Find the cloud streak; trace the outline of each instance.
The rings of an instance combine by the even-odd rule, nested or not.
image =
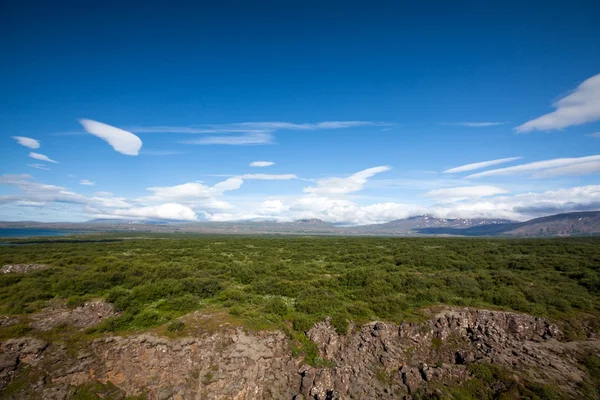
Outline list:
[[[89,180],[83,179],[82,181],[81,179],[79,183],[82,185],[91,186],[95,186],[96,183],[94,182]]]
[[[181,141],[177,142],[183,144],[202,145],[250,145],[273,144],[273,135],[266,133],[250,133],[245,135],[233,136],[213,136],[205,137],[198,139]]]
[[[36,149],[40,148],[40,143],[38,140],[31,138],[19,136],[13,136],[12,138],[16,140],[18,144],[32,149]]]
[[[141,139],[132,133],[103,123],[86,119],[78,120],[87,132],[104,140],[112,146],[114,150],[122,154],[133,156],[137,156],[142,146],[142,143]]]
[[[557,110],[529,121],[515,128],[518,133],[530,132],[536,130],[544,131],[564,128],[595,121],[600,119],[600,73],[589,78],[582,83],[569,95],[555,102],[553,105]]]
[[[269,161],[255,161],[248,164],[252,167],[266,167],[274,165],[276,163]]]
[[[38,169],[43,170],[49,170],[51,169],[46,166],[47,165],[36,163],[32,164],[26,164],[27,166]]]
[[[392,124],[383,122],[363,121],[325,121],[313,123],[296,123],[276,121],[264,121],[262,122],[247,122],[223,124],[211,124],[184,126],[163,126],[133,127],[129,128],[132,132],[141,133],[176,133],[199,134],[236,133],[272,133],[279,130],[309,131],[333,129],[342,129],[369,126],[391,126]]]
[[[587,163],[600,161],[600,155],[596,155],[592,156],[575,158],[561,158],[541,161],[518,165],[516,166],[496,169],[474,174],[468,176],[465,178],[479,178],[491,176],[530,174],[543,170],[554,171],[548,175],[540,174],[534,175],[534,177],[543,177],[556,176],[560,175],[559,168],[571,168],[571,172],[575,171],[571,166],[582,163]]]
[[[240,176],[242,179],[253,180],[288,180],[297,179],[298,177],[294,174],[245,174]]]
[[[453,122],[449,123],[440,123],[443,125],[460,126],[477,128],[478,127],[485,127],[496,126],[505,124],[505,122]]]
[[[480,186],[472,186],[448,188],[437,189],[429,191],[426,195],[430,197],[441,199],[443,200],[448,199],[454,199],[452,200],[462,199],[488,197],[500,194],[508,193],[508,191],[494,186],[482,185]]]
[[[509,158],[505,158],[469,164],[453,168],[443,171],[443,173],[457,173],[470,171],[485,168],[491,166],[509,162],[517,160],[523,157],[511,157]]]
[[[30,151],[29,156],[31,158],[47,162],[54,163],[59,163],[56,161],[51,159],[45,155],[39,153],[31,152]]]

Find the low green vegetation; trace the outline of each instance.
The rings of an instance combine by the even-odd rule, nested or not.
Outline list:
[[[432,384],[427,392],[419,391],[413,397],[417,400],[444,400],[448,399],[457,400],[501,400],[520,399],[543,400],[557,400],[569,398],[561,389],[555,386],[529,381],[518,376],[503,367],[491,364],[472,364],[467,367],[472,377],[459,385],[451,386]]]
[[[140,330],[167,324],[167,330],[175,332],[185,328],[175,319],[194,310],[219,307],[254,328],[286,327],[289,332],[305,333],[316,321],[329,317],[339,333],[347,333],[349,321],[362,322],[376,319],[397,322],[413,316],[419,308],[438,304],[492,307],[520,311],[561,320],[576,320],[579,315],[596,314],[600,309],[600,238],[540,239],[377,238],[200,236],[186,235],[149,235],[102,242],[52,241],[0,247],[0,265],[18,263],[43,263],[53,268],[26,274],[4,274],[0,276],[0,314],[31,314],[41,309],[49,299],[65,299],[70,307],[75,307],[92,298],[104,298],[122,312],[120,316],[106,320],[94,330],[98,332]],[[15,332],[22,332],[27,327],[15,326]],[[306,345],[294,335],[300,347]]]

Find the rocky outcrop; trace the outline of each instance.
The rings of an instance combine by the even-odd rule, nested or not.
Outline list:
[[[17,368],[20,364],[31,365],[36,365],[40,360],[42,354],[48,346],[47,342],[38,338],[24,337],[23,338],[11,339],[1,344],[0,351],[0,389],[4,388],[17,374]]]
[[[4,342],[0,355],[1,378],[4,385],[18,373],[20,363],[27,363],[39,371],[38,383],[20,393],[19,398],[67,398],[70,388],[92,382],[116,385],[122,396],[146,394],[149,399],[305,399],[387,399],[408,398],[416,392],[425,393],[440,384],[459,384],[470,377],[468,364],[487,363],[503,366],[520,377],[558,385],[574,398],[578,398],[577,385],[584,377],[584,372],[578,368],[576,356],[582,352],[600,353],[599,341],[592,340],[564,342],[560,330],[543,319],[522,314],[462,308],[448,308],[432,312],[425,322],[408,322],[397,325],[375,321],[363,326],[351,326],[349,335],[338,335],[328,320],[316,324],[307,334],[317,346],[323,367],[311,366],[292,356],[289,347],[289,338],[281,332],[266,331],[250,332],[224,323],[211,332],[205,331],[189,337],[171,339],[148,333],[126,336],[105,336],[75,350],[60,341],[48,345],[30,337]]]
[[[577,383],[582,381],[585,373],[578,368],[575,357],[578,348],[592,347],[597,352],[600,348],[598,342],[564,343],[559,341],[563,336],[557,327],[542,319],[523,314],[471,309],[447,309],[434,315],[425,323],[405,323],[398,325],[376,322],[361,327],[354,333],[347,336],[339,336],[327,321],[317,324],[309,333],[309,337],[318,344],[322,355],[336,364],[334,368],[322,370],[308,368],[300,372],[305,377],[317,377],[311,385],[303,380],[303,395],[307,398],[319,399],[328,398],[397,398],[398,394],[408,395],[432,381],[449,382],[461,382],[469,376],[466,364],[482,362],[505,366],[529,377],[534,380],[556,383],[575,393]]]
[[[96,325],[106,318],[112,317],[117,315],[112,304],[102,301],[89,301],[80,306],[70,310],[63,302],[53,302],[38,313],[33,315],[31,319],[30,327],[42,331],[46,331],[62,325],[70,325],[79,328],[88,328]]]
[[[10,265],[5,265],[0,269],[0,273],[4,274],[7,273],[27,273],[47,269],[51,267],[43,264],[12,264]]]

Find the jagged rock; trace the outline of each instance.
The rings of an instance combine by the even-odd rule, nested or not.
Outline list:
[[[459,384],[470,377],[467,363],[490,362],[510,368],[518,375],[562,386],[576,397],[577,383],[583,379],[583,372],[578,368],[574,354],[588,350],[600,355],[600,343],[594,340],[561,342],[562,335],[558,328],[542,319],[522,314],[460,308],[445,308],[424,322],[396,324],[374,322],[355,328],[346,336],[338,335],[328,319],[316,324],[307,334],[316,343],[320,356],[331,363],[331,367],[312,367],[291,356],[288,337],[281,332],[250,332],[224,324],[216,330],[185,338],[171,339],[148,333],[98,338],[73,353],[57,342],[48,347],[46,343],[33,338],[12,339],[1,345],[0,360],[0,382],[7,382],[19,373],[21,362],[40,369],[50,385],[33,380],[28,389],[32,398],[62,399],[68,397],[70,386],[91,382],[112,383],[125,395],[147,395],[149,399],[292,399],[303,400],[344,399],[384,399],[411,398],[416,391],[434,394],[438,384]],[[493,388],[499,393],[506,389],[497,383]],[[205,318],[198,314],[190,314],[190,318]]]
[[[421,381],[421,377],[419,373],[414,369],[410,369],[406,372],[402,373],[402,375],[403,383],[407,386],[409,393],[413,393],[416,392],[419,387],[420,381]]]
[[[35,365],[39,362],[39,359],[44,351],[48,346],[47,342],[38,338],[26,337],[10,339],[0,345],[0,391],[15,377],[17,366],[22,363],[26,364]]]
[[[475,361],[475,352],[471,350],[461,350],[456,352],[455,357],[457,365],[458,364],[467,364],[471,363]]]

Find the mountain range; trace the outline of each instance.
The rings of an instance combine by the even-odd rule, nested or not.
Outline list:
[[[537,237],[600,235],[600,211],[592,211],[551,215],[522,222],[500,219],[485,219],[481,218],[465,219],[448,219],[425,215],[390,221],[385,223],[356,226],[341,226],[325,222],[319,219],[305,219],[291,222],[255,221],[223,222],[191,222],[157,220],[149,221],[141,221],[110,219],[96,219],[81,223],[44,223],[32,221],[14,222],[0,222],[0,228],[36,228],[100,232],[140,232],[226,234],[290,234],[366,236],[496,236]]]

